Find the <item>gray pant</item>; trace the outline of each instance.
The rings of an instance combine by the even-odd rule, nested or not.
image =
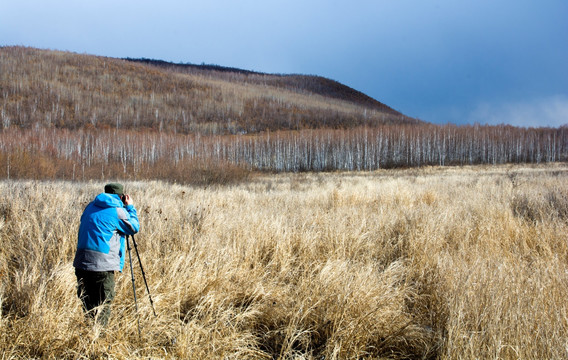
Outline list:
[[[86,315],[91,318],[96,318],[98,323],[104,326],[108,324],[111,312],[110,305],[115,296],[115,280],[114,271],[98,272],[88,271],[76,268],[75,271],[78,283],[77,292],[78,297],[81,299]],[[95,316],[98,309],[98,317]]]

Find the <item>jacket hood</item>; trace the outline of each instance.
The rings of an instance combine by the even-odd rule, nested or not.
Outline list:
[[[111,208],[124,207],[124,205],[119,196],[119,195],[114,194],[102,193],[98,195],[97,195],[95,199],[94,200],[94,205],[101,208]]]

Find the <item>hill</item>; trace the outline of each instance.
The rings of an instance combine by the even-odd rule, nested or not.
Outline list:
[[[157,60],[137,59],[120,59],[19,47],[0,47],[0,178],[15,179],[160,179],[173,182],[203,185],[240,182],[256,171],[296,172],[301,171],[374,170],[382,168],[415,167],[434,165],[458,165],[549,162],[568,161],[568,128],[525,129],[508,126],[471,125],[463,126],[430,124],[409,118],[362,93],[331,80],[316,76],[294,75],[273,75],[210,65],[172,64]]]
[[[394,115],[401,116],[401,113],[374,99],[359,91],[333,80],[319,76],[291,74],[286,75],[278,74],[269,74],[229,67],[214,65],[177,64],[159,60],[126,58],[125,60],[147,64],[183,73],[189,73],[197,75],[204,75],[204,74],[229,81],[248,83],[271,86],[301,93],[321,95],[327,97],[349,102]]]
[[[148,129],[178,133],[220,134],[255,133],[268,130],[343,129],[364,125],[373,127],[386,124],[414,124],[420,122],[402,114],[364,94],[332,80],[316,76],[292,75],[272,75],[208,65],[173,64],[157,60],[139,59],[119,59],[57,51],[18,47],[2,47],[0,51],[0,85],[3,104],[1,118],[3,128],[14,126],[26,128],[36,126],[75,129],[85,128]]]

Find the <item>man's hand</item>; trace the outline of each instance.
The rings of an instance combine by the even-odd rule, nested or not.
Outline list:
[[[133,205],[133,201],[132,197],[128,194],[123,194],[122,200],[125,206],[129,205]]]

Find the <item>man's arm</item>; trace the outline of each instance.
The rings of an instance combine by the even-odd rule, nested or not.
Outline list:
[[[140,226],[135,207],[134,207],[132,198],[127,194],[123,195],[124,208],[117,208],[117,210],[119,221],[119,231],[127,235],[131,235],[136,234],[139,230]]]

